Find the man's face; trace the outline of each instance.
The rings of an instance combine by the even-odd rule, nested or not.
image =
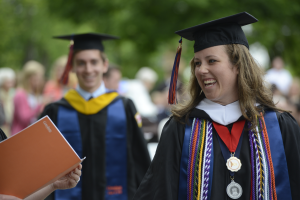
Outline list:
[[[107,70],[108,68],[108,61],[103,61],[101,57],[101,52],[98,50],[83,50],[75,54],[73,61],[73,70],[76,74],[78,79],[79,86],[84,90],[91,93],[98,89],[100,86],[102,81],[103,75]]]

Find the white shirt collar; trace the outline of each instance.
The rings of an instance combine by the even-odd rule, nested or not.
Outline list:
[[[209,115],[212,120],[220,124],[225,126],[232,123],[237,121],[242,115],[242,113],[240,109],[239,101],[236,101],[232,103],[225,106],[222,105],[214,102],[210,100],[205,98],[206,99],[202,100],[196,108],[204,111]]]
[[[102,82],[98,89],[92,93],[90,93],[84,90],[78,85],[77,84],[76,91],[87,101],[89,100],[91,96],[94,98],[95,98],[101,95],[106,93],[107,89],[105,87],[104,82]]]

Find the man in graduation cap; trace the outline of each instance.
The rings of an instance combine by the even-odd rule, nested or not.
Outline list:
[[[165,125],[155,156],[133,200],[196,200],[227,200],[231,199],[250,200],[300,200],[300,147],[300,129],[296,121],[289,113],[277,108],[272,100],[272,94],[263,81],[263,73],[249,52],[249,45],[241,26],[256,22],[255,18],[248,13],[244,12],[175,32],[184,38],[195,41],[194,48],[194,56],[191,61],[191,72],[189,92],[192,98],[185,104],[172,109],[173,115]],[[176,104],[176,81],[181,51],[180,43],[175,60],[169,94],[169,104]]]
[[[108,70],[108,60],[104,52],[103,40],[107,40],[116,39],[116,37],[102,34],[85,34],[61,36],[54,38],[70,40],[73,41],[70,47],[69,59],[64,73],[61,80],[66,84],[68,76],[70,70],[76,73],[79,83],[76,89],[68,91],[61,100],[47,105],[43,111],[42,116],[48,115],[52,120],[80,157],[85,157],[82,179],[74,189],[57,191],[48,198],[52,200],[106,200],[115,199],[126,200],[132,198],[142,179],[150,163],[150,159],[145,141],[142,134],[140,117],[132,101],[129,99],[119,96],[117,92],[107,90],[103,82],[103,74]]]

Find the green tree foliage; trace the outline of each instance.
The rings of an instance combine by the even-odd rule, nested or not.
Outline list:
[[[52,36],[61,34],[67,32],[71,32],[68,30],[81,31],[92,31],[88,24],[84,24],[80,26],[68,20],[63,20],[55,16],[50,16],[47,3],[46,1],[28,0],[0,0],[0,34],[1,38],[0,45],[0,67],[5,67],[3,66],[11,67],[17,70],[21,69],[24,63],[29,60],[36,60],[42,63],[48,70],[48,71],[55,59],[68,53],[68,42],[56,42],[52,39]]]
[[[106,51],[110,61],[120,65],[125,76],[133,78],[136,71],[143,66],[153,67],[158,72],[162,71],[162,58],[164,51],[174,51],[174,56],[180,38],[173,32],[195,25],[222,17],[245,11],[259,19],[258,23],[253,24],[253,33],[247,36],[250,44],[257,41],[268,48],[271,57],[281,55],[292,69],[294,74],[300,75],[298,49],[300,45],[300,2],[296,0],[242,0],[238,1],[234,0],[131,0],[124,1],[118,0],[91,0],[79,1],[67,0],[63,1],[59,0],[42,1],[32,0],[0,0],[0,34],[2,38],[0,45],[0,66],[6,65],[18,68],[28,59],[36,59],[46,65],[50,65],[56,57],[67,53],[68,43],[64,41],[55,41],[50,38],[54,35],[90,32],[97,32],[111,34],[122,38],[117,41],[105,41]],[[183,61],[188,62],[193,56],[192,42],[183,40]]]
[[[248,36],[249,44],[258,41],[267,47],[271,57],[278,55],[282,55],[296,74],[300,75],[298,50],[300,43],[300,28],[299,24],[300,14],[300,2],[296,0],[292,0],[288,1],[284,0],[242,0],[238,1],[234,0],[153,0],[129,0],[125,1],[117,0],[102,0],[68,1],[52,0],[47,2],[49,2],[50,10],[63,18],[68,18],[79,24],[89,22],[95,25],[95,30],[118,35],[122,38],[117,44],[115,48],[118,56],[117,61],[126,68],[135,69],[149,63],[152,65],[159,65],[151,60],[151,56],[157,57],[156,52],[163,51],[167,49],[176,49],[178,37],[174,35],[174,31],[182,29],[208,21],[240,12],[247,11],[259,19],[259,23],[253,24],[254,30],[252,35]],[[183,56],[188,60],[193,56],[192,52],[191,43],[187,42],[188,46],[183,46],[188,48]]]

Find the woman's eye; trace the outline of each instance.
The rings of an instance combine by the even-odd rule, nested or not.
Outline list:
[[[217,61],[213,59],[211,59],[210,58],[209,63],[213,63]]]
[[[201,62],[194,62],[195,66],[200,66],[201,64]]]

